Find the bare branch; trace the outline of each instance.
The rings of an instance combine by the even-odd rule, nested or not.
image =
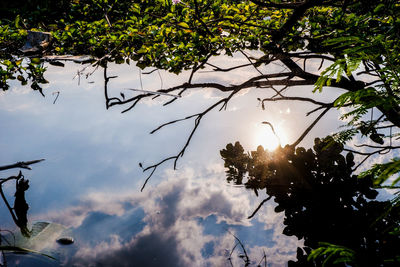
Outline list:
[[[153,92],[165,93],[169,93],[173,92],[177,90],[182,90],[202,88],[211,88],[219,90],[223,92],[228,92],[255,87],[260,88],[264,87],[277,86],[290,86],[313,85],[315,81],[305,80],[292,80],[293,76],[292,72],[286,72],[284,73],[277,73],[261,75],[250,79],[242,83],[242,84],[226,86],[218,83],[184,83],[180,85],[165,89],[161,89]],[[154,93],[148,93],[146,94],[141,94],[128,99],[123,100],[117,99],[119,100],[114,102],[108,101],[110,102],[108,106],[109,107],[116,105],[121,105],[133,102],[130,107],[122,112],[126,112],[133,108],[141,99],[154,95]],[[279,78],[282,77],[288,77],[284,79],[275,79],[273,80],[259,81],[263,79],[275,78]],[[181,91],[178,95],[182,93]]]
[[[40,160],[35,160],[23,162],[18,162],[10,165],[0,166],[0,171],[7,170],[7,169],[20,168],[31,170],[31,167],[29,165],[35,164],[45,160],[46,159],[38,159]]]
[[[354,145],[357,147],[365,147],[379,149],[396,149],[400,148],[400,146],[378,146],[366,144],[363,144],[359,145]]]
[[[234,247],[232,249],[228,258],[229,261],[232,267],[234,267],[232,261],[232,255],[234,251],[239,244],[240,243],[235,243]]]
[[[135,91],[151,94],[156,95],[171,96],[170,97],[178,98],[182,97],[179,95],[175,95],[167,93],[160,92],[156,91],[152,91],[139,89],[127,88],[124,89],[128,90]]]
[[[156,68],[152,70],[147,72],[142,72],[142,74],[146,75],[151,74],[156,71],[160,69]]]
[[[323,107],[333,107],[333,103],[329,103],[321,102],[315,100],[311,98],[301,97],[292,97],[282,96],[284,97],[274,98],[267,98],[262,100],[262,102],[268,102],[287,101],[298,101],[309,102],[314,104],[319,105]]]
[[[269,196],[269,197],[263,200],[253,212],[249,217],[248,215],[248,219],[249,219],[253,218],[258,211],[266,202],[272,198],[272,196]]]
[[[311,124],[303,133],[293,144],[291,144],[292,147],[296,147],[305,137],[312,129],[317,123],[330,109],[330,107],[327,107]]]
[[[334,63],[335,59],[335,58],[326,55],[312,54],[307,54],[307,52],[305,53],[291,53],[285,54],[290,57],[291,57],[307,59],[317,59],[333,61]]]
[[[260,261],[257,266],[261,266],[261,263],[264,259],[264,267],[267,267],[267,257],[265,252],[263,249],[263,256],[261,260]]]
[[[250,260],[248,256],[247,252],[243,244],[239,238],[235,235],[232,233],[227,229],[227,230],[237,241],[241,247],[245,257],[245,259],[243,259],[245,263],[245,266],[249,266],[250,262]],[[232,251],[233,253],[233,250]]]
[[[264,121],[263,120],[262,124],[266,124],[269,125],[273,133],[278,140],[280,146],[280,144],[281,144],[279,136],[277,135],[272,124],[270,122]]]
[[[168,125],[173,124],[177,122],[183,121],[194,117],[197,117],[202,114],[200,113],[196,113],[198,114],[191,115],[186,117],[182,119],[179,119],[165,123],[161,125],[155,129],[150,132],[150,134],[152,134],[156,132],[162,128]]]
[[[2,179],[1,183],[0,181],[0,194],[10,213],[15,224],[18,226],[20,225],[19,222],[19,221],[9,203],[7,199],[4,194],[2,187],[2,184],[7,181],[12,180],[18,180],[23,177],[21,170],[18,175],[19,176],[11,176],[5,179]]]
[[[264,74],[259,70],[255,64],[255,63],[252,62],[248,55],[241,50],[239,50],[242,55],[245,56],[245,57],[249,62],[261,76],[262,75]]]
[[[194,126],[191,131],[183,147],[179,152],[179,153],[174,156],[168,157],[157,163],[153,165],[147,167],[143,169],[143,173],[149,170],[152,170],[150,174],[146,179],[141,189],[143,191],[147,183],[158,167],[167,161],[174,160],[174,169],[176,169],[177,162],[179,158],[183,156],[200,123],[202,118],[212,110],[218,106],[222,104],[222,108],[220,110],[227,105],[228,102],[231,98],[237,91],[233,92],[227,97],[218,101],[212,105],[202,112],[189,116],[185,118],[172,121],[164,124],[155,129],[150,133],[153,133],[166,126],[182,121],[193,118],[196,118],[194,122]]]
[[[365,156],[363,160],[354,168],[352,170],[353,172],[357,170],[367,159],[376,154],[386,154],[390,152],[391,150],[400,148],[400,146],[377,146],[365,144],[361,144],[363,145],[354,145],[357,147],[365,147],[369,148],[378,149],[373,151],[367,152],[363,152],[350,149],[346,148],[343,150],[349,152],[363,156]]]
[[[227,72],[240,68],[247,67],[252,65],[251,63],[239,65],[233,67],[227,68],[221,68],[215,65],[210,63],[205,63],[208,65],[214,68],[213,70],[209,71],[202,71],[205,72],[215,72],[213,71],[220,72]]]

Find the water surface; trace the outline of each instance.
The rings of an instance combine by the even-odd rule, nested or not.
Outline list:
[[[8,92],[0,92],[0,122],[2,133],[0,140],[0,162],[4,165],[14,162],[45,158],[44,162],[34,165],[32,171],[22,171],[30,181],[30,188],[26,194],[30,222],[50,222],[64,227],[64,233],[76,239],[73,245],[61,246],[51,240],[40,247],[41,251],[59,258],[57,263],[37,255],[9,256],[8,266],[44,266],[45,262],[50,265],[83,266],[230,266],[229,256],[235,266],[243,266],[242,250],[235,237],[242,242],[253,264],[259,263],[265,253],[269,266],[283,266],[291,259],[295,259],[297,247],[302,244],[302,240],[282,235],[283,214],[274,212],[274,201],[269,201],[252,220],[246,219],[265,196],[265,192],[257,198],[252,191],[227,183],[223,165],[219,152],[227,143],[239,140],[248,150],[254,150],[258,144],[271,137],[267,127],[261,125],[262,120],[273,123],[284,143],[294,142],[300,133],[311,122],[303,115],[311,109],[309,105],[286,102],[271,104],[263,111],[256,98],[265,96],[265,90],[252,90],[232,100],[226,111],[212,112],[204,118],[184,156],[178,161],[177,170],[173,170],[172,161],[159,167],[142,193],[140,189],[149,173],[142,173],[139,163],[148,166],[166,157],[177,154],[184,144],[194,122],[189,120],[168,127],[152,135],[148,133],[161,124],[199,112],[218,99],[222,94],[208,89],[194,91],[170,106],[161,106],[170,99],[166,96],[140,104],[129,112],[121,113],[122,107],[105,108],[103,72],[99,70],[89,77],[75,77],[81,65],[67,63],[64,68],[49,65],[45,76],[50,82],[44,89],[46,97],[15,83]],[[154,90],[184,81],[187,73],[177,76],[161,72],[162,84],[157,71],[150,75],[140,75],[137,67],[111,64],[107,75],[118,75],[107,84],[111,93],[117,95],[121,92],[134,94],[123,88],[140,88],[140,76],[145,90]],[[338,114],[333,110],[301,145],[311,147],[314,136],[325,136],[336,129]],[[204,73],[198,76],[197,81],[214,81],[234,83],[251,75],[253,70],[249,69],[230,76],[213,73]],[[0,205],[0,228],[15,229],[5,205]],[[15,187],[11,183],[4,188],[10,198]],[[297,90],[306,96],[313,88],[301,87]],[[2,177],[16,174],[16,169],[1,173]]]

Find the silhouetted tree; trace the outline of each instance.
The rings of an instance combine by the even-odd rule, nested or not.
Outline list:
[[[364,266],[397,266],[400,243],[400,236],[392,233],[400,224],[400,208],[389,201],[379,201],[375,200],[378,193],[373,187],[373,177],[369,175],[361,179],[351,172],[354,165],[354,155],[350,152],[343,156],[343,146],[329,137],[322,140],[317,138],[313,149],[295,148],[289,145],[272,152],[265,150],[260,146],[250,153],[245,153],[239,142],[227,145],[220,153],[225,162],[227,181],[239,184],[244,184],[245,188],[253,190],[257,193],[263,189],[269,197],[263,203],[272,197],[276,203],[275,212],[285,212],[283,235],[295,236],[299,239],[304,239],[304,247],[297,249],[297,262],[289,262],[289,266],[320,266],[325,262],[332,264],[331,259],[341,259],[351,265]],[[323,244],[331,244],[330,249],[339,251],[339,247],[347,249],[351,256],[344,259],[338,254],[328,258],[329,253],[318,257],[309,256],[313,250],[319,248]]]
[[[29,206],[25,198],[25,192],[29,187],[29,180],[25,179],[21,171],[20,171],[17,176],[11,176],[7,178],[0,178],[0,195],[10,214],[16,226],[20,228],[21,233],[26,237],[30,237],[30,231],[28,228],[28,220],[27,215]],[[15,198],[13,207],[12,208],[3,191],[3,184],[11,181],[15,181],[15,188],[16,188],[14,196]],[[0,171],[12,169],[14,168],[31,169],[30,165],[38,163],[45,159],[39,159],[41,160],[36,160],[24,162],[19,162],[10,165],[0,166]]]

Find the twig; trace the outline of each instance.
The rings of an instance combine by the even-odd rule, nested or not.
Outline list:
[[[266,124],[269,125],[272,131],[275,136],[275,138],[276,136],[279,142],[279,145],[281,143],[279,137],[276,133],[273,126],[270,122],[264,121],[263,120],[262,124]]]
[[[245,259],[243,259],[245,263],[245,266],[249,266],[250,262],[250,260],[248,256],[247,252],[243,244],[239,238],[237,236],[232,233],[227,229],[227,232],[231,234],[238,242],[241,247],[245,257]],[[233,251],[234,250],[232,250],[231,255]],[[234,249],[236,247],[235,245]]]
[[[18,175],[19,176],[13,176],[6,178],[8,179],[3,179],[0,183],[0,194],[10,213],[15,224],[18,226],[20,225],[18,219],[14,213],[13,210],[10,205],[5,196],[2,188],[2,184],[7,181],[13,179],[18,181],[19,179],[23,177],[21,170]]]
[[[179,153],[174,156],[168,157],[157,163],[147,167],[143,169],[143,173],[151,169],[150,175],[146,179],[141,189],[143,191],[147,183],[154,173],[157,168],[162,164],[167,161],[174,160],[174,169],[176,169],[178,159],[183,156],[198,127],[200,123],[202,118],[209,112],[215,108],[220,105],[224,106],[230,98],[228,97],[218,101],[211,106],[207,108],[207,109],[200,113],[195,114],[182,119],[175,120],[164,124],[151,131],[152,134],[164,127],[175,123],[193,118],[196,118],[194,122],[194,126],[191,131],[183,147],[179,152]]]
[[[222,68],[217,66],[210,63],[205,63],[208,65],[214,68],[213,70],[209,71],[202,71],[202,73],[211,72],[217,71],[218,72],[227,72],[240,68],[247,67],[252,65],[252,63],[245,64],[232,67],[228,68]]]
[[[177,95],[166,93],[155,91],[150,91],[141,89],[125,88],[124,89],[128,90],[141,92],[155,95],[159,95],[168,96],[176,98],[180,98],[182,96],[178,95]]]
[[[61,91],[57,91],[52,93],[53,95],[56,94],[56,96],[53,102],[53,104],[55,104],[59,96],[60,92]]]
[[[196,113],[198,114],[194,114],[186,117],[182,119],[179,119],[168,122],[163,124],[159,126],[155,129],[150,132],[150,134],[153,134],[162,128],[168,125],[176,123],[182,121],[190,119],[194,117],[197,117],[202,114],[200,113]]]
[[[295,142],[290,146],[295,147],[305,138],[305,137],[312,129],[317,123],[330,109],[330,107],[326,108],[311,124]]]
[[[365,147],[379,149],[396,149],[400,148],[400,146],[379,146],[366,144],[363,144],[359,145],[353,145],[356,147]]]
[[[308,102],[312,103],[316,105],[319,105],[323,107],[333,107],[333,104],[331,103],[320,102],[315,100],[311,98],[301,97],[294,97],[282,96],[284,97],[274,98],[267,98],[262,100],[262,102],[267,102],[286,101],[297,101]]]
[[[232,248],[229,256],[228,259],[232,267],[233,267],[232,259],[232,255],[237,246],[238,244],[239,246],[239,243],[235,243],[234,247]]]
[[[251,60],[248,55],[241,50],[238,51],[244,56],[260,75],[264,75],[256,66]]]
[[[369,152],[363,152],[357,151],[350,149],[345,148],[344,151],[351,152],[358,155],[365,156],[363,160],[354,168],[352,170],[353,172],[357,170],[367,159],[376,154],[386,154],[390,152],[391,150],[400,148],[400,146],[376,146],[364,144],[362,145],[354,145],[357,147],[365,147],[377,149],[377,150]]]
[[[263,200],[253,212],[247,219],[249,219],[253,218],[258,211],[266,202],[272,198],[272,196],[269,196],[269,197]]]
[[[261,267],[261,263],[264,259],[264,266],[267,267],[267,257],[265,252],[263,249],[263,256],[258,265],[256,265]]]
[[[1,171],[14,168],[21,168],[31,170],[31,167],[29,165],[35,164],[45,160],[46,159],[41,159],[37,160],[22,162],[18,162],[10,165],[0,166],[0,171]]]
[[[110,28],[112,28],[112,24],[111,24],[107,14],[108,13],[104,13],[104,15],[108,25],[109,25]]]

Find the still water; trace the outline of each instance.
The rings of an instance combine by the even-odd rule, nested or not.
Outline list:
[[[157,169],[144,191],[140,189],[149,173],[143,173],[139,163],[147,166],[179,153],[195,122],[190,120],[171,125],[150,136],[151,130],[166,122],[182,118],[201,111],[221,97],[221,93],[206,89],[192,91],[171,105],[162,106],[169,98],[165,96],[140,104],[129,112],[121,113],[124,108],[117,106],[107,110],[105,105],[103,71],[98,70],[88,77],[75,75],[83,66],[67,62],[65,67],[49,66],[45,76],[50,83],[44,86],[45,97],[27,87],[22,87],[15,83],[9,91],[0,93],[0,122],[2,133],[0,140],[0,165],[44,158],[43,162],[33,165],[31,170],[22,171],[31,184],[25,196],[30,207],[28,216],[31,227],[38,222],[48,222],[39,227],[40,234],[26,246],[57,258],[53,260],[35,254],[17,255],[5,254],[8,266],[229,266],[242,266],[244,252],[238,241],[242,243],[253,265],[267,262],[268,266],[285,266],[289,260],[296,258],[296,251],[303,241],[283,234],[283,214],[274,212],[275,202],[269,200],[252,219],[246,219],[266,196],[264,191],[257,197],[242,187],[227,183],[224,166],[219,151],[231,142],[240,141],[247,150],[253,150],[260,144],[272,149],[278,144],[262,121],[272,122],[283,144],[294,142],[309,123],[304,114],[311,109],[308,105],[288,103],[271,104],[263,111],[255,98],[267,96],[262,90],[249,91],[233,99],[226,111],[212,112],[205,117],[183,157],[178,162],[176,171],[170,161]],[[124,88],[141,88],[145,90],[154,90],[183,82],[188,76],[187,72],[178,76],[160,72],[144,75],[134,66],[109,64],[108,76],[119,76],[108,83],[110,93],[118,95],[122,92],[126,95],[137,93]],[[324,136],[336,130],[339,114],[333,110],[301,145],[311,147],[314,136]],[[251,69],[229,76],[212,73],[202,73],[196,80],[235,83],[251,75]],[[3,202],[0,206],[0,228],[18,232]],[[74,244],[61,246],[55,240],[61,236],[74,238]],[[4,191],[11,201],[15,184],[4,184]],[[0,173],[2,178],[18,174],[16,169]],[[297,89],[304,97],[313,89],[305,87]]]

